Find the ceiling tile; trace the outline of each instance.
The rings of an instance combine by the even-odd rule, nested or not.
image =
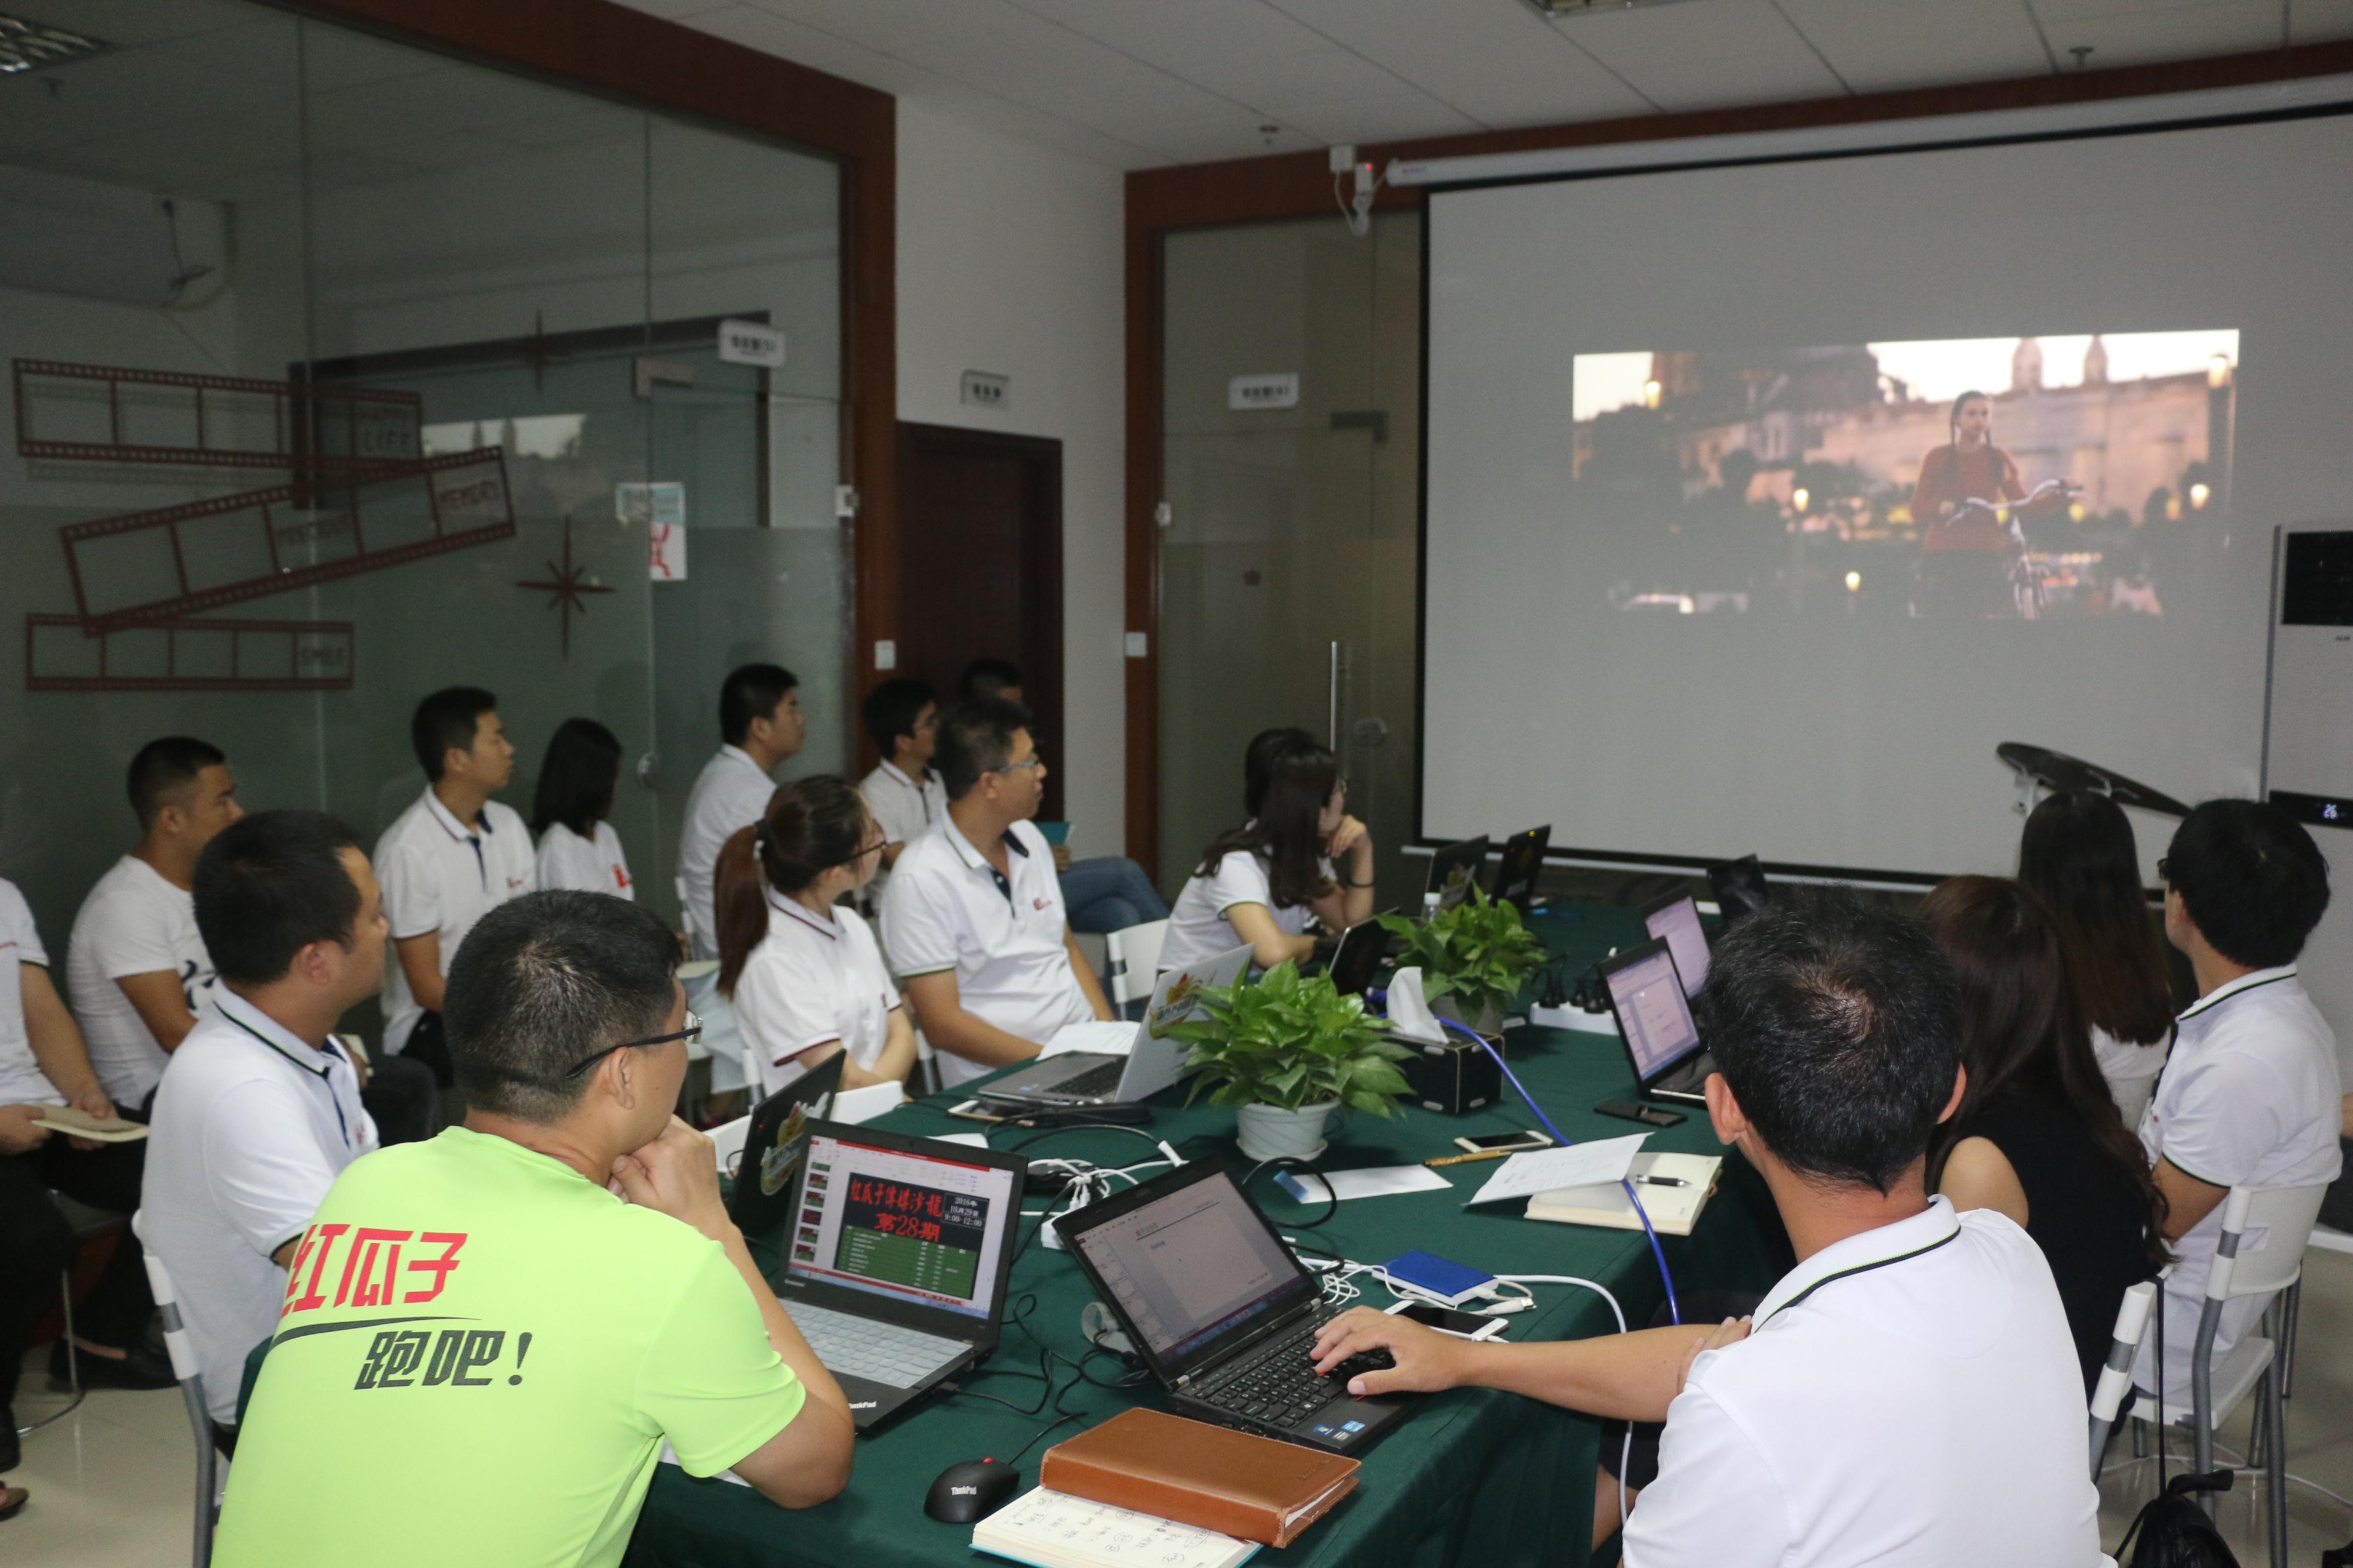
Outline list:
[[[1187,0],[1173,5],[1166,0],[1010,0],[1017,6],[1192,79],[1202,80],[1239,62],[1277,59],[1329,47],[1329,41],[1261,0]]]
[[[1482,127],[1433,100],[1421,98],[1419,104],[1392,100],[1304,106],[1286,110],[1285,121],[1312,136],[1318,144],[1385,142],[1470,133]]]
[[[2294,0],[2290,16],[2294,43],[2300,44],[2338,40],[2353,36],[2353,0]]]
[[[2053,50],[2064,60],[2073,47],[2089,46],[2088,68],[2097,69],[2277,47],[2281,40],[2282,16],[2277,0],[2221,0],[2218,3],[2125,11],[2114,9],[2116,0],[2078,0],[2081,4],[2106,5],[2107,14],[2043,18]]]
[[[1796,29],[1766,0],[1707,0],[1698,3],[1593,13],[1551,23],[1663,109],[1694,110],[1757,102],[1838,95],[1842,86]]]
[[[1779,9],[1856,92],[1871,92],[1943,83],[1996,80],[2046,73],[2053,68],[2022,0],[1781,0]]]
[[[885,54],[913,58],[918,53],[953,47],[956,41],[1040,25],[1038,19],[1001,0],[757,0],[762,8],[814,29]]]
[[[723,5],[686,17],[683,25],[755,50],[870,86],[893,91],[921,83],[928,75],[909,65],[754,5]]]
[[[1642,113],[1653,107],[1576,43],[1567,28],[1545,21],[1520,0],[1487,0],[1482,4],[1432,5],[1430,0],[1269,0],[1271,5],[1335,42],[1359,52],[1480,124],[1495,127],[1548,123]]]

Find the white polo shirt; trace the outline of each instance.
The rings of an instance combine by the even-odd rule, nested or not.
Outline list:
[[[860,781],[859,790],[887,840],[910,847],[946,816],[944,787],[937,773],[927,768],[919,783],[887,760]],[[891,872],[881,868],[863,891],[868,905],[879,910]]]
[[[617,833],[609,820],[596,823],[593,838],[585,839],[564,823],[552,823],[540,839],[536,854],[536,890],[563,889],[599,892],[634,900],[634,886]]]
[[[836,904],[828,920],[793,900],[767,888],[768,927],[737,979],[732,1000],[741,1035],[760,1054],[762,1095],[771,1094],[797,1079],[808,1070],[794,1058],[814,1047],[838,1039],[851,1060],[871,1069],[886,1046],[890,1014],[902,1004],[871,931],[856,910]]]
[[[1253,903],[1264,907],[1281,932],[1292,936],[1303,934],[1314,910],[1307,905],[1277,906],[1271,894],[1270,861],[1257,853],[1237,849],[1222,856],[1211,876],[1194,875],[1187,879],[1172,909],[1169,924],[1157,967],[1162,971],[1188,966],[1232,950],[1240,941],[1226,913],[1238,904]],[[1326,877],[1333,875],[1330,860],[1319,857],[1318,872]]]
[[[110,1097],[120,1105],[138,1108],[156,1087],[168,1057],[117,982],[127,975],[169,972],[177,977],[190,1015],[200,1016],[216,983],[215,972],[196,925],[191,890],[176,887],[145,860],[125,854],[100,879],[83,902],[71,930],[66,970],[67,990],[94,1070]]]
[[[27,963],[47,969],[47,962],[28,905],[14,883],[0,879],[0,1105],[25,1104],[62,1105],[65,1100],[43,1073],[31,1051],[23,1000],[21,969]]]
[[[174,1278],[183,1320],[199,1362],[207,1405],[215,1420],[232,1422],[246,1355],[276,1329],[288,1279],[271,1254],[301,1236],[341,1171],[378,1146],[377,1131],[362,1104],[355,1071],[341,1051],[315,1049],[229,989],[220,989],[171,1060],[153,1107],[142,1191],[142,1229]]]
[[[776,786],[770,775],[741,747],[723,744],[699,773],[686,803],[678,864],[691,960],[718,959],[713,908],[714,872],[717,855],[732,834],[762,819]]]
[[[517,812],[496,802],[485,803],[476,834],[460,823],[428,786],[378,839],[374,858],[391,937],[400,941],[432,932],[438,935],[438,972],[446,978],[462,939],[486,912],[507,900],[536,889],[536,860],[528,831]],[[382,1005],[385,1020],[384,1048],[397,1054],[425,1010],[415,999],[396,953],[386,963]]]
[[[2138,1131],[2150,1159],[2166,1158],[2185,1173],[2217,1186],[2292,1187],[2331,1182],[2340,1172],[2340,1087],[2334,1037],[2290,965],[2253,972],[2204,996],[2178,1017],[2176,1042]],[[2165,1391],[2168,1400],[2189,1403],[2190,1354],[2223,1214],[2221,1204],[2173,1247],[2177,1263],[2164,1288]],[[2212,1353],[2216,1367],[2260,1317],[2267,1298],[2249,1296],[2224,1305]],[[2154,1332],[2145,1339],[2134,1375],[2137,1386],[2155,1391]],[[2261,1245],[2252,1233],[2242,1243],[2242,1252]]]
[[[948,816],[902,855],[882,907],[883,937],[892,972],[901,979],[953,969],[956,974],[961,1006],[991,1026],[1042,1047],[1061,1027],[1096,1016],[1071,966],[1067,946],[1067,914],[1048,843],[1032,823],[1018,822],[1005,835],[1011,877],[1003,879]],[[944,1082],[952,1087],[997,1069],[942,1052],[938,1058]]]
[[[1775,1568],[1902,1563],[1910,1568],[2088,1568],[2106,1562],[2098,1539],[2098,1497],[2085,1473],[2085,1409],[2080,1370],[2053,1279],[2039,1247],[2008,1218],[1989,1209],[1957,1215],[1941,1195],[1922,1214],[1841,1241],[1804,1260],[1767,1293],[1746,1341],[1700,1355],[1666,1416],[1657,1479],[1635,1502],[1623,1541],[1627,1568]]]

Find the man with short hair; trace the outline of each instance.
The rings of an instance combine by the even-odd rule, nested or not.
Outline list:
[[[424,1061],[445,1089],[454,1081],[440,1015],[446,978],[457,950],[472,926],[492,909],[535,888],[536,859],[528,831],[516,811],[490,798],[512,782],[515,748],[504,734],[493,693],[479,688],[452,686],[422,700],[412,717],[410,741],[428,786],[378,838],[374,859],[397,962],[387,965],[383,994],[385,1051]]]
[[[215,837],[194,870],[195,916],[219,969],[220,987],[174,1057],[153,1100],[141,1205],[145,1243],[168,1268],[199,1369],[217,1444],[234,1451],[236,1406],[246,1356],[275,1329],[297,1241],[343,1169],[378,1146],[377,1130],[361,1100],[356,1067],[332,1032],[344,1012],[381,988],[387,927],[380,890],[354,832],[324,813],[285,810],[250,816]]]
[[[718,708],[723,744],[698,774],[685,805],[677,866],[691,959],[708,962],[719,958],[713,907],[714,873],[719,851],[735,832],[762,819],[776,786],[773,771],[802,749],[807,724],[800,710],[796,675],[771,662],[737,667],[723,680]],[[718,1093],[744,1088],[738,1028],[728,999],[717,990],[715,973],[688,982],[688,1002],[705,1021],[702,1045],[711,1054],[712,1087]]]
[[[189,888],[197,858],[214,836],[240,818],[236,781],[222,751],[198,739],[172,735],[150,742],[135,754],[128,769],[127,792],[142,837],[95,884],[80,907],[69,938],[66,984],[92,1064],[111,1100],[137,1117],[153,1096],[169,1056],[195,1024],[215,984],[215,970],[197,930]]]
[[[496,1563],[504,1568],[607,1568],[620,1562],[665,1442],[691,1475],[733,1471],[770,1500],[791,1509],[828,1500],[847,1483],[854,1438],[848,1403],[763,1279],[721,1201],[711,1142],[673,1117],[694,1027],[678,984],[675,936],[644,906],[593,893],[549,890],[488,912],[465,941],[448,976],[445,1016],[457,1078],[470,1108],[465,1126],[360,1159],[341,1175],[298,1245],[282,1319],[242,1427],[215,1552],[220,1568],[280,1563],[327,1545],[338,1564]]]
[[[888,958],[936,1051],[944,1080],[952,1086],[1034,1056],[1064,1026],[1113,1016],[1099,984],[1072,938],[1047,843],[1029,819],[1037,810],[1046,770],[1029,733],[1028,710],[1001,698],[959,703],[938,720],[936,760],[950,803],[941,826],[912,844],[901,857],[881,911]]]
[[[883,761],[860,782],[859,790],[887,840],[881,868],[863,891],[870,906],[879,909],[891,870],[905,849],[946,816],[944,786],[930,764],[935,751],[939,705],[933,689],[923,681],[902,678],[881,683],[863,701],[860,716]]]
[[[1695,1005],[1720,1069],[1704,1085],[1713,1128],[1757,1168],[1772,1193],[1799,1260],[1746,1321],[1664,1328],[1571,1342],[1470,1342],[1362,1308],[1326,1324],[1314,1350],[1319,1371],[1375,1346],[1389,1350],[1396,1366],[1351,1377],[1354,1393],[1489,1385],[1620,1420],[1665,1422],[1656,1479],[1641,1489],[1624,1530],[1624,1561],[1646,1568],[1898,1562],[1922,1568],[2101,1564],[2096,1492],[2086,1477],[2081,1376],[2055,1284],[2037,1244],[1998,1211],[1959,1212],[1925,1189],[1926,1150],[1934,1129],[1960,1101],[1959,989],[1949,965],[1917,921],[1844,896],[1781,899],[1725,936]],[[1597,1540],[1616,1523],[1616,1488],[1597,1486]]]
[[[2164,918],[2167,937],[2190,962],[2200,998],[2177,1019],[2175,1042],[2138,1131],[2168,1207],[2164,1232],[2177,1257],[2164,1287],[2164,1363],[2157,1366],[2154,1333],[2145,1340],[2134,1373],[2137,1386],[2152,1391],[2161,1371],[2166,1398],[2186,1408],[2196,1331],[2220,1233],[2222,1203],[2232,1186],[2300,1187],[2327,1184],[2339,1174],[2341,1095],[2335,1037],[2298,980],[2295,959],[2328,906],[2327,864],[2306,829],[2275,805],[2242,800],[2213,800],[2197,806],[2178,828],[2158,869],[2167,887]],[[2248,1296],[2224,1304],[2211,1356],[2217,1368],[2260,1316],[2269,1299]]]
[[[1170,908],[1138,863],[1124,857],[1097,857],[1074,861],[1067,843],[1051,846],[1052,862],[1060,880],[1071,930],[1098,935],[1169,918]],[[1000,698],[1018,704],[1025,702],[1024,677],[1018,668],[1003,658],[986,657],[971,660],[959,679],[959,701]]]

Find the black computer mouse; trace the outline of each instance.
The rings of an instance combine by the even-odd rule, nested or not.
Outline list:
[[[1014,1466],[987,1458],[948,1466],[932,1483],[924,1501],[924,1512],[934,1520],[953,1524],[969,1524],[987,1516],[1009,1501],[1020,1484],[1020,1473]]]

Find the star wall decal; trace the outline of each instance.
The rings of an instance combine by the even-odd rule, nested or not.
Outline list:
[[[575,609],[585,616],[588,607],[583,595],[611,594],[615,589],[586,581],[586,569],[573,565],[571,549],[571,519],[565,518],[561,566],[552,560],[546,563],[550,577],[546,580],[517,581],[516,587],[549,593],[548,608],[561,607],[561,645],[564,658],[569,658],[569,618]]]

